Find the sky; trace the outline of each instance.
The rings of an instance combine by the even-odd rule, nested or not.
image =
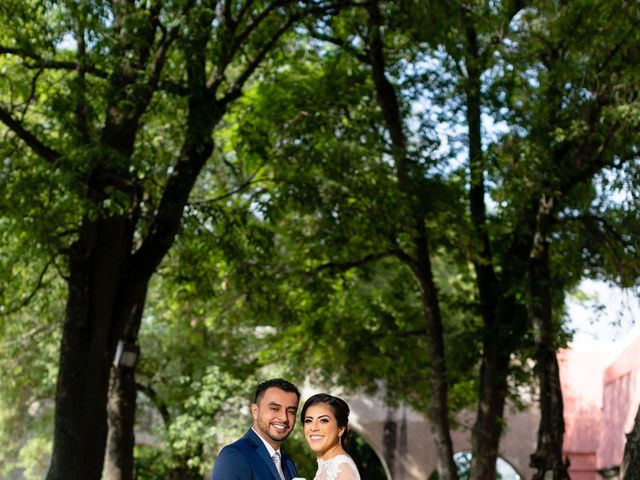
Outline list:
[[[594,300],[588,301],[578,301],[572,297],[567,303],[567,309],[570,321],[569,325],[576,331],[570,347],[579,350],[603,350],[621,352],[626,345],[640,334],[640,302],[636,292],[611,287],[603,282],[587,280],[580,285],[579,290]],[[595,307],[601,303],[601,310]]]

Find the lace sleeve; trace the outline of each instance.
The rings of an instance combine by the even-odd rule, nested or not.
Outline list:
[[[360,480],[360,477],[356,467],[350,463],[344,462],[339,465],[336,480]]]

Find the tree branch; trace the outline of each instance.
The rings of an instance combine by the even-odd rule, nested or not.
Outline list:
[[[90,140],[90,135],[89,118],[90,106],[87,100],[86,65],[86,54],[85,29],[84,21],[79,18],[76,21],[76,30],[77,48],[76,52],[77,64],[77,78],[76,82],[78,87],[76,96],[76,114],[78,130],[84,142],[88,143]]]
[[[273,35],[268,42],[266,42],[251,62],[246,67],[242,73],[237,77],[235,81],[230,87],[227,92],[218,102],[223,108],[241,95],[242,88],[246,82],[264,60],[266,56],[274,47],[277,42],[289,29],[298,18],[293,14]],[[217,81],[209,89],[213,97],[214,92],[221,80]]]
[[[219,64],[211,71],[207,85],[210,92],[215,93],[225,78],[224,72],[232,60],[235,54],[251,35],[269,15],[275,8],[291,3],[290,0],[286,0],[280,3],[276,2],[272,3],[253,19],[240,35],[235,33],[238,25],[244,16],[250,9],[251,2],[247,2],[239,13],[237,20],[230,23],[223,24],[229,29],[233,39],[229,48],[225,50],[225,57],[220,59]]]
[[[35,97],[36,93],[38,79],[43,72],[42,68],[36,73],[31,80],[31,87],[29,95],[27,99],[24,103],[24,107],[22,110],[20,117],[24,118],[27,113],[29,106]]]
[[[139,102],[137,106],[136,116],[140,116],[144,113],[154,91],[156,91],[160,82],[160,78],[166,59],[167,54],[170,47],[177,38],[178,30],[177,28],[173,28],[165,34],[156,51],[153,60],[151,64],[150,75],[145,89],[148,93],[149,99],[143,102]]]
[[[43,280],[45,275],[49,268],[54,262],[56,257],[54,256],[47,261],[44,267],[40,273],[38,277],[35,285],[31,292],[15,305],[6,309],[0,311],[0,316],[7,316],[17,312],[28,305],[31,302],[43,285]]]
[[[567,221],[575,222],[590,223],[600,225],[605,233],[608,233],[608,236],[624,247],[632,247],[634,244],[624,239],[623,237],[607,219],[596,215],[586,214],[579,215],[567,216],[559,218],[559,222],[569,222]]]
[[[339,47],[348,54],[349,54],[363,63],[367,65],[371,65],[370,54],[369,52],[361,52],[350,45],[343,39],[329,35],[326,35],[321,33],[311,26],[307,26],[308,29],[312,37],[325,42],[330,43]]]
[[[38,69],[65,70],[74,71],[78,69],[78,65],[76,62],[68,61],[45,60],[37,54],[26,50],[13,48],[0,45],[0,54],[19,56],[25,61],[24,66],[29,69]],[[85,65],[83,67],[86,72],[94,75],[100,78],[107,78],[109,74],[92,65]],[[32,60],[32,62],[27,62],[27,59]]]
[[[32,133],[25,128],[22,123],[14,119],[10,112],[2,106],[0,104],[0,121],[3,123],[12,131],[35,153],[47,161],[53,163],[59,159],[61,155],[56,151],[46,145],[42,142]]]
[[[326,270],[338,272],[342,272],[350,270],[350,269],[363,266],[380,259],[391,256],[395,256],[397,252],[393,249],[380,252],[368,254],[361,258],[355,260],[342,262],[328,262],[319,266],[312,270],[307,272],[307,275],[312,276]]]
[[[187,131],[181,150],[174,163],[173,170],[167,180],[155,215],[150,225],[148,234],[133,257],[133,270],[139,275],[150,276],[156,268],[170,247],[179,229],[185,207],[194,184],[201,170],[213,151],[212,131],[224,114],[224,110],[215,103],[211,103],[206,87],[204,73],[206,69],[205,47],[208,40],[208,33],[197,37],[194,42],[188,45],[185,53],[192,58],[187,67],[189,89]],[[209,20],[204,17],[203,21],[209,24]]]
[[[25,67],[29,69],[59,70],[77,71],[78,67],[77,62],[65,61],[46,61],[42,60],[34,63],[25,63]],[[108,77],[108,73],[99,69],[92,65],[85,65],[83,68],[85,72],[100,78],[105,79]]]
[[[268,53],[272,50],[277,42],[289,29],[293,24],[308,14],[326,13],[339,10],[351,2],[338,2],[338,5],[319,6],[315,5],[292,14],[286,19],[279,29],[275,31],[269,40],[265,42],[255,57],[246,67],[229,88],[224,96],[220,99],[219,103],[223,108],[241,95],[241,91],[244,85],[257,68],[263,61]],[[275,8],[297,3],[290,0],[285,0],[281,2],[276,2],[272,4],[257,16],[235,39],[230,51],[234,52],[238,50],[242,44],[246,42],[250,36],[269,15]],[[224,79],[223,72],[227,65],[225,65],[211,73],[210,79],[207,84],[209,90],[213,96]]]
[[[236,51],[246,42],[253,32],[255,32],[260,25],[270,14],[272,12],[278,8],[293,3],[291,0],[282,0],[284,1],[270,3],[263,11],[254,18],[252,22],[248,24],[246,28],[235,37],[231,50]]]
[[[167,404],[159,398],[157,392],[150,386],[146,385],[136,382],[136,390],[144,394],[151,402],[156,408],[160,414],[163,420],[165,427],[169,427],[171,420],[171,416]]]
[[[263,179],[256,179],[256,177],[261,168],[260,166],[256,171],[237,187],[221,195],[209,199],[197,200],[188,203],[188,205],[198,205],[215,203],[230,197],[244,190],[253,184],[263,181]]]

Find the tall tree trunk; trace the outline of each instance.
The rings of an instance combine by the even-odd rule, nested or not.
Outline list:
[[[511,356],[517,349],[526,332],[527,316],[525,306],[515,297],[514,286],[521,285],[524,277],[522,265],[526,265],[530,242],[519,230],[526,229],[523,221],[514,234],[511,246],[505,257],[500,283],[496,280],[493,289],[498,292],[493,298],[490,294],[487,299],[491,303],[482,305],[484,325],[483,344],[479,384],[479,394],[477,415],[472,431],[472,461],[470,475],[470,480],[487,480],[496,478],[496,464],[504,422],[504,410],[508,393],[508,377],[510,372]],[[488,288],[478,283],[478,289]],[[495,303],[495,309],[488,308]],[[476,270],[483,265],[476,265]],[[480,283],[480,275],[476,279]]]
[[[474,229],[478,251],[474,264],[485,332],[483,339],[483,353],[480,372],[478,410],[472,433],[472,462],[470,478],[474,480],[485,480],[495,478],[495,467],[502,428],[502,420],[507,390],[507,379],[511,351],[504,342],[505,336],[505,322],[510,322],[510,316],[505,310],[508,302],[498,297],[501,293],[493,268],[493,262],[488,234],[486,228],[485,183],[485,168],[481,142],[481,74],[482,68],[475,30],[465,11],[463,17],[466,28],[466,63],[468,76],[465,80],[466,111],[468,132],[470,177],[469,200],[472,224]]]
[[[107,408],[108,416],[108,432],[105,463],[104,462],[103,476],[104,480],[129,480],[133,478],[134,464],[134,453],[135,435],[134,437],[136,387],[135,382],[135,369],[124,366],[113,366],[111,370]]]
[[[421,242],[417,244],[418,250],[418,275],[421,288],[423,310],[425,318],[425,325],[429,362],[429,374],[430,394],[427,409],[427,415],[431,424],[431,431],[438,454],[437,459],[438,472],[442,480],[457,480],[458,476],[456,467],[453,457],[453,446],[450,431],[450,424],[448,412],[448,383],[445,357],[443,328],[436,288],[431,267],[427,238],[423,238]]]
[[[626,436],[626,442],[620,474],[621,480],[635,480],[640,478],[640,404],[637,410],[632,431]]]
[[[429,380],[429,400],[427,411],[436,448],[439,475],[442,480],[457,480],[458,476],[453,456],[453,446],[451,438],[448,405],[448,382],[444,348],[443,328],[436,286],[433,277],[429,247],[429,236],[425,223],[423,206],[420,199],[421,178],[415,178],[411,171],[411,163],[407,155],[406,146],[407,142],[396,92],[386,76],[383,41],[381,35],[382,18],[378,3],[373,1],[368,7],[369,19],[369,59],[378,100],[391,140],[399,185],[410,202],[413,252],[410,256],[403,252],[398,256],[413,272],[420,286],[425,323],[425,334],[430,371]]]
[[[531,256],[529,272],[530,307],[529,311],[534,329],[536,348],[536,370],[540,391],[540,404],[541,416],[538,433],[538,442],[536,452],[531,455],[531,466],[537,470],[532,480],[542,480],[550,478],[547,472],[551,472],[552,480],[568,480],[567,463],[563,462],[562,451],[564,432],[563,403],[558,364],[554,344],[554,331],[552,313],[551,273],[549,262],[549,247],[548,236],[555,204],[554,198],[542,195],[539,200],[536,228]]]
[[[178,230],[188,197],[201,169],[213,150],[212,129],[222,116],[224,108],[212,108],[203,76],[197,75],[200,88],[194,88],[189,103],[188,134],[173,173],[169,178],[148,235],[138,250],[132,254],[135,221],[136,215],[94,220],[86,220],[70,256],[69,296],[61,350],[60,365],[56,395],[56,415],[52,461],[46,480],[60,480],[72,478],[87,480],[100,479],[103,467],[116,478],[128,479],[132,478],[133,422],[135,411],[135,378],[132,372],[115,369],[118,374],[111,384],[113,396],[110,400],[110,426],[114,429],[105,466],[105,450],[107,438],[107,397],[110,371],[117,342],[126,335],[129,341],[135,342],[149,279],[171,245]],[[125,117],[118,122],[108,122],[103,136],[105,145],[115,144],[115,150],[131,156],[137,123]],[[103,175],[96,173],[95,185],[90,197],[99,199],[104,192]],[[135,212],[141,198],[132,192]],[[111,117],[120,119],[117,108],[110,110]],[[199,64],[193,59],[191,68]]]
[[[134,470],[134,451],[135,441],[134,432],[137,390],[135,376],[136,357],[131,365],[120,362],[111,366],[107,406],[108,422],[108,431],[105,462],[103,472],[103,480],[132,480]],[[120,300],[114,321],[122,325],[122,333],[117,340],[122,342],[127,348],[136,347],[137,338],[147,291],[147,287],[151,272],[140,270],[126,276],[121,284],[122,288],[119,296]],[[139,346],[136,355],[140,354]]]
[[[490,325],[484,325],[488,330],[484,336],[482,361],[481,365],[478,407],[476,419],[472,431],[472,464],[470,474],[470,480],[487,480],[496,478],[496,462],[498,455],[498,450],[503,424],[504,407],[508,391],[507,382],[510,359],[508,343],[504,341],[504,337],[501,328],[501,322],[496,322],[493,331]]]
[[[149,237],[141,249],[132,257],[131,270],[136,273],[125,284],[129,292],[121,292],[122,301],[119,318],[123,324],[120,339],[130,344],[136,344],[140,327],[149,279],[168,250],[181,222],[183,209],[187,202],[189,194],[201,169],[213,150],[211,133],[222,115],[221,111],[213,116],[211,111],[203,112],[200,121],[204,118],[210,119],[208,125],[197,124],[191,128],[191,134],[182,154],[182,168],[177,168],[177,175],[168,182],[159,211],[159,218],[167,214],[163,221],[164,225],[158,231],[159,235]],[[109,442],[105,461],[104,480],[129,480],[133,478],[134,426],[137,394],[134,368],[112,367],[109,394]],[[197,110],[206,109],[206,103],[194,99],[192,108],[198,105]]]
[[[113,329],[112,316],[116,299],[118,282],[122,272],[122,266],[130,247],[129,230],[123,218],[105,218],[96,220],[85,219],[77,240],[69,254],[69,293],[61,347],[55,404],[54,440],[51,464],[47,476],[47,480],[70,479],[99,479],[102,470],[107,430],[106,401],[110,366],[114,350],[114,337],[118,335]]]
[[[465,32],[465,63],[467,76],[462,79],[465,95],[468,136],[469,172],[469,206],[475,239],[476,251],[473,260],[484,328],[479,384],[477,416],[472,430],[472,457],[470,475],[471,480],[493,480],[496,476],[496,465],[504,421],[503,416],[508,390],[508,379],[511,355],[515,350],[527,320],[524,310],[511,291],[524,278],[529,250],[526,236],[520,233],[524,223],[514,230],[512,244],[505,258],[500,280],[496,274],[490,239],[487,231],[485,174],[486,170],[484,154],[482,150],[482,135],[481,112],[482,105],[481,76],[485,67],[487,51],[481,53],[471,11],[467,6],[461,4],[461,17]],[[516,1],[506,17],[509,21],[520,7]]]
[[[155,37],[153,28],[139,32],[138,43],[129,42],[129,33],[122,29],[125,17],[131,13],[123,3],[114,2],[114,55],[124,54],[108,78],[105,117],[99,139],[93,146],[99,154],[90,158],[89,173],[86,179],[87,193],[86,198],[88,213],[83,217],[77,240],[68,253],[69,272],[67,308],[63,331],[56,391],[53,451],[47,480],[65,480],[69,479],[98,480],[103,468],[107,434],[107,398],[110,371],[117,341],[121,336],[124,326],[121,317],[122,293],[128,286],[122,282],[130,270],[130,258],[140,201],[139,193],[128,167],[133,151],[140,118],[150,102],[153,84],[143,91],[130,87],[148,81],[139,77],[146,67]],[[114,216],[101,207],[114,189],[129,203],[117,204],[124,212]],[[77,108],[79,129],[86,128],[81,107]],[[162,67],[163,55],[154,57],[158,70]],[[81,138],[90,138],[85,131]]]

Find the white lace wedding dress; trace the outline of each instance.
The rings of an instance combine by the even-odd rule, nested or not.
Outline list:
[[[361,480],[356,465],[350,456],[346,455],[338,455],[328,461],[318,460],[318,469],[314,478],[314,480]]]

